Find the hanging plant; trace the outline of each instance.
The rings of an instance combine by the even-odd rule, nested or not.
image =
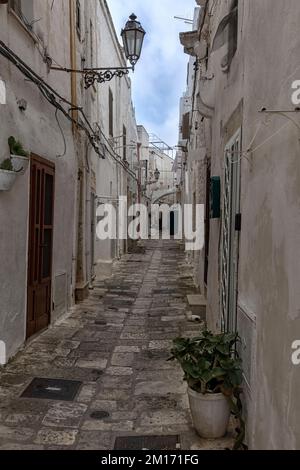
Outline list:
[[[14,171],[21,175],[25,173],[28,166],[29,160],[29,152],[26,151],[23,147],[23,145],[12,136],[10,136],[8,140],[9,150],[10,148],[11,159]]]
[[[9,191],[13,185],[16,179],[17,174],[14,170],[11,159],[9,158],[5,160],[0,164],[0,191]]]

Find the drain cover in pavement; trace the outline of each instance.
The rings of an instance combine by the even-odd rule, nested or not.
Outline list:
[[[82,383],[83,382],[70,380],[58,379],[35,378],[26,389],[21,396],[23,398],[28,398],[45,399],[52,400],[69,401],[73,401]]]
[[[90,415],[91,418],[97,420],[102,420],[107,418],[111,415],[108,412],[104,411],[93,411]]]
[[[114,450],[173,450],[180,449],[180,439],[178,435],[173,436],[131,436],[117,437],[115,441]]]

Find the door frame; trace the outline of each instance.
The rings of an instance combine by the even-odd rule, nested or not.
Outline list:
[[[27,269],[28,273],[27,278],[27,295],[26,318],[26,339],[30,338],[44,329],[44,327],[33,332],[29,328],[30,301],[30,289],[34,286],[31,282],[32,276],[32,262],[31,255],[32,243],[36,222],[32,220],[35,215],[35,205],[32,198],[34,197],[32,190],[33,181],[32,176],[32,166],[34,162],[43,167],[53,176],[52,203],[52,221],[51,256],[49,276],[47,278],[50,283],[50,291],[48,295],[49,302],[48,313],[48,324],[44,326],[47,328],[51,322],[52,304],[52,297],[53,281],[52,277],[53,269],[53,263],[54,217],[55,186],[55,163],[50,161],[31,152],[30,157],[30,168],[29,191],[28,228],[27,260]],[[40,270],[39,274],[41,274],[41,270],[42,266],[41,261],[41,252],[38,255],[38,269]],[[40,200],[41,208],[43,205],[42,212],[44,209],[44,203],[41,196]],[[40,279],[40,285],[43,284],[41,277]],[[42,197],[41,188],[40,193]]]
[[[226,144],[224,150],[224,168],[223,191],[223,202],[222,223],[221,238],[220,267],[221,271],[220,276],[221,285],[220,292],[220,304],[222,331],[233,332],[237,331],[237,314],[238,292],[238,275],[239,253],[239,232],[236,227],[236,217],[240,212],[241,165],[241,152],[242,130],[240,127]]]
[[[210,236],[210,226],[211,218],[210,220],[211,198],[211,160],[207,158],[206,171],[206,198],[205,205],[206,203],[205,210],[205,235],[204,258],[204,287],[207,291],[208,282],[209,260]]]

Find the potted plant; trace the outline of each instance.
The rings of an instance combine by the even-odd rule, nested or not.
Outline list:
[[[23,148],[22,144],[18,141],[12,136],[8,138],[8,143],[10,150],[11,159],[14,171],[18,173],[19,175],[23,175],[26,171],[28,166],[29,160],[29,153]]]
[[[13,185],[15,181],[17,175],[18,174],[14,171],[12,163],[10,158],[9,158],[5,160],[0,164],[0,191],[9,191]]]
[[[243,442],[245,426],[241,416],[241,402],[239,396],[241,392],[242,375],[241,362],[236,350],[236,346],[239,339],[238,334],[214,334],[206,330],[199,337],[191,338],[178,338],[173,341],[172,356],[170,360],[177,359],[184,372],[184,378],[188,384],[188,395],[193,422],[196,430],[202,438],[219,438],[224,436],[227,432],[231,411],[240,420],[239,439],[237,446],[241,447]]]

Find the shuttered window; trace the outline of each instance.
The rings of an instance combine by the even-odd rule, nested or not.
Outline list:
[[[190,113],[187,113],[183,115],[182,124],[182,139],[184,140],[189,139],[190,135]]]

